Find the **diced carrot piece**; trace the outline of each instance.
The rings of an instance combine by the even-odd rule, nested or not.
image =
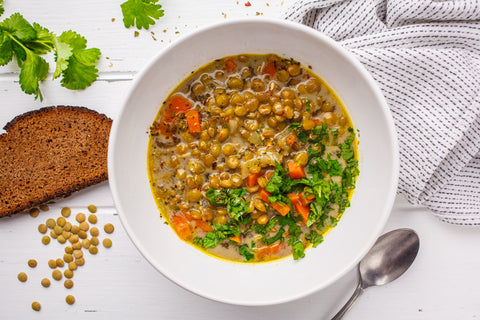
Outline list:
[[[294,134],[290,134],[290,135],[286,137],[286,143],[288,146],[292,146],[296,141],[296,136]]]
[[[258,179],[258,177],[261,175],[258,173],[256,174],[249,174],[247,177],[247,182],[246,180],[247,187],[253,187],[257,185]]]
[[[306,176],[304,170],[302,166],[296,162],[291,162],[287,163],[288,168],[288,172],[291,178],[294,179],[298,179],[302,178]]]
[[[198,219],[194,219],[195,226],[199,228],[205,232],[212,232],[214,231],[212,227],[208,222]]]
[[[300,201],[300,196],[298,194],[294,193],[289,193],[287,196],[290,200],[292,203],[299,201]]]
[[[241,243],[241,236],[234,236],[229,239],[237,243]]]
[[[261,189],[259,193],[259,197],[265,202],[269,203],[270,207],[274,209],[279,212],[282,216],[284,216],[290,212],[290,208],[287,204],[283,205],[280,204],[276,202],[274,203],[270,203],[270,201],[268,199],[269,196],[271,196],[271,193],[267,192],[265,189]]]
[[[160,131],[162,134],[166,134],[170,133],[173,128],[174,123],[180,114],[184,114],[191,109],[193,104],[187,99],[181,95],[174,95],[167,104],[165,110],[162,120],[159,126]]]
[[[303,190],[299,195],[302,205],[307,206],[316,199],[314,194],[307,195],[309,196],[305,196],[305,192]]]
[[[200,119],[200,115],[198,110],[188,110],[186,114],[187,123],[188,127],[190,133],[200,133],[201,131]]]
[[[187,241],[191,241],[193,236],[192,228],[191,227],[189,223],[185,217],[180,215],[174,215],[170,220],[175,230],[180,238]]]
[[[258,259],[262,259],[277,254],[284,245],[284,242],[280,243],[275,243],[268,246],[261,247],[256,249],[256,258]]]
[[[323,124],[321,120],[319,119],[313,119],[313,121],[314,121],[316,126],[321,126]]]
[[[226,71],[231,72],[235,70],[237,66],[237,64],[231,59],[227,59],[225,62]]]
[[[268,197],[271,196],[271,193],[270,193],[264,189],[261,189],[259,193],[259,197],[265,202],[269,203]]]
[[[301,215],[305,224],[307,223],[308,218],[310,210],[310,206],[305,206],[299,201],[294,204],[295,211]]]
[[[263,69],[263,74],[267,74],[271,76],[273,78],[275,75],[277,71],[277,70],[276,66],[274,62],[268,62]]]
[[[290,209],[289,205],[285,204],[286,205],[280,205],[280,204],[276,202],[274,203],[270,203],[270,207],[271,207],[276,210],[283,216],[287,215],[290,211]]]

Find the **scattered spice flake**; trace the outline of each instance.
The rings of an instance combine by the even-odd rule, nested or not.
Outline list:
[[[250,1],[249,1],[245,3],[245,7],[250,7],[251,5]]]
[[[134,31],[134,37],[138,37],[139,36],[139,32],[138,31]]]
[[[259,16],[264,14],[260,12],[256,12],[256,16]]]
[[[281,3],[281,6],[283,6],[284,2],[283,0]]]
[[[106,58],[107,60],[111,58],[107,56]]]
[[[226,19],[227,18],[227,14],[223,12],[222,13],[223,17]]]
[[[110,62],[109,67],[113,67],[113,63],[111,63]]]
[[[269,3],[266,3],[266,6],[270,6]]]
[[[114,22],[115,22],[115,18],[112,18],[111,21]]]
[[[164,29],[163,32],[166,33],[167,31],[168,30]]]
[[[175,31],[175,34],[179,34],[180,32],[179,31]]]

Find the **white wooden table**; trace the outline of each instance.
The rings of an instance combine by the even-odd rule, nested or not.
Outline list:
[[[54,317],[68,319],[306,319],[328,319],[343,305],[355,288],[356,274],[353,270],[328,288],[300,300],[276,306],[256,307],[245,307],[222,304],[199,297],[170,282],[147,263],[127,236],[116,213],[107,183],[102,183],[51,205],[49,212],[42,212],[39,217],[33,218],[26,214],[0,220],[0,319],[50,319]],[[44,106],[55,105],[82,105],[116,118],[124,95],[136,73],[155,54],[180,37],[202,26],[232,18],[261,15],[278,18],[293,0],[250,1],[251,7],[244,6],[246,1],[226,0],[160,0],[166,14],[148,31],[141,31],[139,37],[134,37],[134,29],[123,28],[120,5],[121,1],[75,0],[5,0],[5,13],[2,20],[14,12],[20,12],[31,22],[37,22],[58,34],[71,28],[87,38],[89,47],[99,47],[102,51],[99,79],[86,91],[70,91],[60,87],[59,82],[47,80],[41,85],[45,100],[40,102],[21,92],[18,82],[18,68],[13,64],[0,68],[0,123],[1,127],[18,114]],[[406,226],[416,230],[421,240],[420,252],[412,268],[398,280],[385,286],[369,289],[347,315],[345,319],[480,319],[480,229],[476,227],[463,227],[442,223],[424,208],[415,208],[399,197],[384,231]],[[71,207],[74,212],[86,211],[86,206],[92,203],[98,206],[99,226],[111,221],[117,229],[110,237],[113,241],[113,247],[107,250],[100,246],[100,252],[95,256],[88,255],[84,266],[75,273],[73,290],[63,288],[63,282],[52,281],[50,288],[43,288],[39,281],[44,277],[50,277],[51,271],[47,265],[48,259],[63,257],[63,246],[54,241],[48,246],[42,246],[37,226],[48,218],[59,216],[60,209],[65,206]],[[30,280],[21,284],[16,277],[21,270],[27,272]],[[70,307],[64,300],[67,293],[76,296],[76,303]],[[43,309],[36,314],[30,306],[33,301],[40,301]],[[34,270],[26,266],[29,258],[34,258],[40,263]]]

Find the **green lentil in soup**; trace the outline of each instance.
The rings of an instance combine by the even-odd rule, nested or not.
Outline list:
[[[305,249],[319,245],[328,231],[335,226],[346,208],[350,206],[350,200],[359,171],[357,143],[351,120],[337,96],[318,76],[295,60],[282,58],[277,55],[257,55],[245,54],[218,59],[191,73],[166,99],[150,129],[148,153],[148,171],[153,194],[161,213],[181,239],[211,255],[229,260],[255,262],[268,261],[292,255],[294,259],[303,258]]]

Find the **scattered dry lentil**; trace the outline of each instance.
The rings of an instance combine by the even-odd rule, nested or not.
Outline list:
[[[57,238],[57,241],[62,244],[64,244],[66,241],[65,237],[63,235],[59,235]]]
[[[84,239],[86,239],[88,237],[88,233],[87,235],[86,231],[80,230],[78,233],[79,238]]]
[[[47,235],[46,235],[42,237],[42,242],[45,246],[46,245],[50,243],[50,237]]]
[[[91,255],[92,254],[94,255],[98,253],[98,249],[95,245],[91,245],[88,249]]]
[[[65,218],[61,217],[58,217],[56,221],[57,225],[61,226],[59,227],[64,227],[66,223],[66,222]]]
[[[41,281],[41,285],[46,288],[49,287],[51,283],[49,279],[47,278],[43,278]]]
[[[81,231],[88,231],[89,227],[89,224],[85,221],[81,223],[80,223],[79,227]]]
[[[67,221],[64,227],[64,231],[70,232],[72,228],[72,224],[71,223]]]
[[[70,254],[66,254],[63,256],[63,260],[67,263],[69,263],[73,261],[73,256]]]
[[[112,240],[108,238],[105,238],[102,243],[104,244],[102,245],[106,248],[110,248],[112,245]]]
[[[55,233],[55,234],[59,235],[62,234],[63,230],[63,228],[61,226],[57,225],[56,225],[53,230]]]
[[[74,304],[75,302],[75,297],[72,295],[67,295],[66,298],[66,303],[70,305]]]
[[[81,213],[78,213],[76,216],[76,221],[80,223],[85,221],[86,217],[85,218],[85,214]]]
[[[40,204],[42,205],[39,205],[40,210],[45,211],[49,211],[49,209],[48,205],[44,204]]]
[[[38,208],[32,208],[29,212],[30,216],[33,217],[37,217],[39,215],[40,211]]]
[[[61,213],[63,217],[69,217],[71,213],[71,209],[69,207],[65,207],[61,209]]]
[[[90,234],[95,237],[97,237],[99,234],[99,229],[96,227],[92,227],[90,230]]]
[[[62,272],[59,270],[57,269],[52,272],[52,278],[55,280],[60,281],[62,278]]]
[[[76,263],[72,261],[73,262],[69,262],[68,267],[69,269],[73,271],[77,269],[77,265]]]
[[[81,242],[77,242],[73,244],[72,243],[72,247],[74,250],[78,250],[82,248]]]
[[[40,224],[38,227],[38,231],[43,234],[47,232],[47,226],[44,224]]]
[[[66,246],[64,250],[66,254],[72,254],[73,252],[73,248],[69,246]]]
[[[20,272],[17,277],[19,281],[24,282],[26,282],[28,277],[27,278],[27,274],[24,272]]]
[[[88,249],[89,248],[91,244],[89,239],[83,239],[82,242],[82,246],[86,249]]]
[[[66,239],[67,239],[71,236],[71,232],[65,231],[65,229],[62,233],[62,236]]]
[[[64,267],[64,261],[62,259],[58,258],[57,260],[56,258],[56,263],[57,267]]]
[[[81,258],[75,259],[75,264],[78,266],[83,266],[85,264],[85,260],[82,256]]]
[[[56,262],[56,261],[52,259],[51,258],[48,262],[49,267],[53,269],[55,269],[57,267]]]
[[[114,229],[114,227],[111,223],[107,223],[106,225],[105,223],[104,230],[105,232],[109,234],[113,233]]]
[[[91,245],[98,246],[99,242],[99,239],[95,236],[91,238],[90,241]]]
[[[55,230],[51,230],[50,233],[50,237],[54,239],[55,239],[59,236],[53,231]]]
[[[71,278],[72,278],[74,274],[72,270],[68,269],[65,269],[64,274],[65,277],[70,279]]]
[[[65,288],[70,289],[72,288],[74,284],[72,280],[68,279],[69,280],[65,280],[64,284]]]
[[[71,230],[70,230],[73,234],[77,234],[79,231],[80,230],[78,225],[72,225]]]
[[[28,263],[29,267],[34,268],[37,266],[37,261],[35,259],[32,259],[28,260]]]
[[[77,259],[82,257],[83,255],[83,254],[82,250],[74,250],[73,252],[73,256]]]
[[[41,307],[41,304],[39,302],[35,301],[32,304],[32,309],[36,311],[40,311]]]
[[[89,215],[88,220],[91,224],[96,224],[97,222],[97,216],[92,214],[93,215]]]
[[[68,238],[69,242],[73,244],[79,241],[79,239],[78,235],[74,234],[72,234],[69,238],[69,240]]]
[[[88,206],[88,210],[92,213],[96,213],[97,211],[97,207],[94,205],[92,204]]]
[[[50,218],[46,220],[46,224],[48,228],[53,229],[55,227],[56,223],[54,219]]]

